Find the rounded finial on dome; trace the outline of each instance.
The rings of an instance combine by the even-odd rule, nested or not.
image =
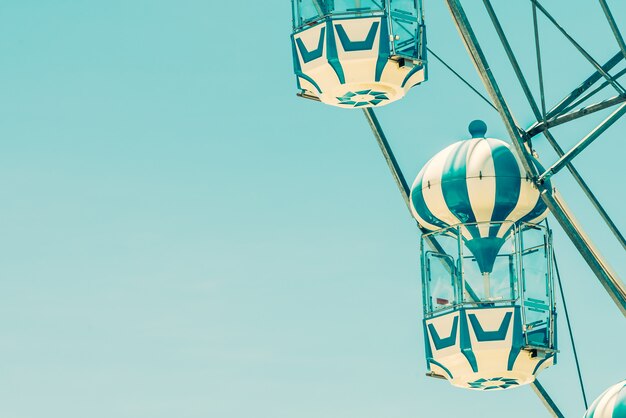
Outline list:
[[[473,138],[484,138],[486,134],[487,130],[487,126],[485,122],[481,120],[473,120],[469,125],[468,129]]]

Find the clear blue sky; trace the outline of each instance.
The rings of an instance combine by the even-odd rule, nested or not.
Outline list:
[[[4,0],[0,6],[0,360],[0,415],[4,418],[274,418],[527,417],[548,416],[529,387],[495,393],[465,391],[425,377],[417,233],[361,112],[338,109],[296,98],[289,40],[291,12],[287,1],[243,2],[140,0]],[[380,110],[380,118],[409,181],[432,155],[450,143],[467,137],[467,122],[480,117],[489,123],[489,135],[507,139],[496,113],[432,60],[429,82],[411,91],[406,99]],[[555,241],[590,399],[626,375],[624,319],[557,225]],[[620,121],[575,162],[619,225],[625,231],[623,166],[625,121]],[[600,61],[618,51],[596,2],[554,0],[544,2]],[[544,20],[548,104],[552,104],[593,70]],[[442,1],[426,1],[429,45],[475,84],[480,85]],[[583,410],[564,322],[560,321],[560,364],[542,374],[542,380],[568,418],[582,416]],[[622,278],[626,270],[624,253],[601,224],[566,173],[553,180]],[[465,2],[493,67],[522,125],[532,121],[478,2]],[[529,2],[497,0],[495,4],[532,83],[536,87]],[[554,132],[566,147],[576,143],[601,116]],[[626,32],[626,4],[613,0],[614,13]],[[545,164],[556,160],[540,139],[536,143]]]

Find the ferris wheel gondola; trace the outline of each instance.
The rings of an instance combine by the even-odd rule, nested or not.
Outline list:
[[[426,37],[421,2],[416,0],[350,1],[316,0],[292,0],[293,23],[292,44],[294,68],[298,87],[302,96],[315,99],[330,105],[346,108],[380,107],[402,98],[413,87],[425,81],[427,77],[426,48]]]
[[[526,128],[518,125],[459,0],[444,0],[487,92],[486,98],[444,62],[445,66],[499,113],[512,143],[486,137],[486,125],[476,120],[470,128],[473,138],[450,145],[430,160],[409,188],[373,109],[402,98],[410,88],[427,80],[425,24],[422,2],[412,0],[358,1],[292,0],[293,20],[292,46],[295,72],[300,96],[343,108],[362,108],[404,199],[423,234],[421,249],[425,346],[428,375],[449,380],[453,385],[476,390],[508,389],[530,384],[553,416],[564,416],[536,377],[539,372],[557,362],[555,291],[560,290],[585,408],[587,402],[549,227],[540,221],[551,213],[621,312],[626,316],[626,287],[588,237],[550,181],[560,171],[567,168],[622,247],[626,250],[626,239],[571,162],[626,113],[626,90],[617,80],[626,70],[610,75],[618,63],[626,60],[626,45],[606,0],[599,1],[620,51],[603,64],[593,58],[537,0],[531,0],[541,106],[535,98],[490,0],[481,1],[536,121]],[[546,108],[538,19],[539,13],[559,31],[595,70],[552,108]],[[550,129],[619,105],[616,110],[567,152],[561,148]],[[585,416],[615,418],[623,414],[623,381],[596,400]],[[546,169],[538,162],[532,141],[542,134],[558,156],[559,160]],[[619,94],[594,103],[589,102],[609,86]]]

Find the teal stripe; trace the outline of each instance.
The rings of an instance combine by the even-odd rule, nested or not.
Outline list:
[[[387,20],[386,16],[381,19],[381,29],[379,39],[379,48],[377,61],[376,65],[375,76],[375,82],[380,82],[384,69],[388,62],[390,54],[389,37]]]
[[[444,338],[440,337],[437,331],[432,323],[428,324],[428,329],[430,333],[433,343],[438,351],[439,350],[453,346],[456,344],[457,338],[458,322],[459,316],[455,316],[453,320],[452,330],[449,336]]]
[[[354,41],[350,40],[348,35],[342,24],[338,24],[335,26],[338,36],[344,50],[348,52],[370,50],[373,48],[374,42],[378,29],[380,22],[373,22],[367,35],[365,40],[361,41]]]
[[[545,213],[548,209],[546,205],[539,196],[537,201],[534,207],[530,212],[520,219],[520,222],[527,222],[535,219]],[[533,157],[531,157],[534,164],[538,168],[539,173],[543,173],[545,170],[538,160]],[[551,184],[548,179],[545,183],[546,188],[551,188]]]
[[[423,191],[424,186],[423,183],[423,173],[427,172],[427,168],[431,161],[423,168],[422,174],[419,178],[412,191],[410,196],[413,207],[422,219],[430,224],[434,225],[441,228],[445,228],[449,225],[438,218],[431,212],[426,203],[424,198]]]
[[[297,76],[298,75],[302,74],[300,62],[298,55],[294,36],[292,35],[291,37],[293,65],[294,67],[294,72]],[[297,85],[298,89],[302,89],[300,83],[300,81],[298,77],[296,77]]]
[[[324,41],[325,33],[327,28],[321,28],[319,41],[316,49],[309,51],[304,44],[301,38],[296,39],[296,42],[304,63],[307,63],[321,57],[323,53]]]
[[[415,65],[409,72],[404,79],[401,85],[402,88],[404,88],[407,83],[412,76],[416,73],[424,68],[423,65]]]
[[[436,217],[429,209],[425,201],[423,194],[422,184],[421,181],[411,194],[411,198],[413,206],[416,211],[422,219],[430,224],[434,225],[441,228],[444,228],[448,226],[445,222]]]
[[[426,323],[426,320],[423,320],[423,327],[425,346],[425,354],[427,362],[427,367],[429,367],[429,361],[432,360],[433,355],[432,353],[432,349],[430,345],[430,340],[428,331]]]
[[[544,201],[539,197],[533,209],[520,219],[519,222],[528,222],[533,220],[537,218],[547,211],[548,209]]]
[[[441,368],[447,373],[451,380],[453,377],[453,376],[449,369],[447,368],[442,364],[432,359],[430,359],[430,362],[436,365]]]
[[[316,83],[314,79],[305,74],[301,72],[296,74],[300,77],[310,82],[321,95],[322,93],[322,91],[318,84]],[[300,83],[298,79],[298,86],[300,89]]]
[[[535,375],[543,363],[552,358],[552,355],[549,355],[543,359],[537,363],[537,364],[534,369],[532,374]]]
[[[344,72],[342,66],[338,57],[338,53],[335,38],[332,20],[328,20],[327,23],[327,59],[330,65],[335,72],[341,84],[345,84],[345,77]]]
[[[476,358],[471,346],[471,341],[469,335],[469,328],[467,322],[466,314],[465,310],[461,310],[459,317],[461,318],[460,329],[460,346],[462,354],[465,356],[471,367],[474,372],[478,372],[478,367]]]
[[[520,312],[520,308],[516,306],[514,309],[513,326],[513,334],[512,345],[509,354],[507,366],[507,371],[512,371],[516,360],[524,344],[523,337],[522,322]]]
[[[463,223],[476,222],[476,218],[471,207],[466,178],[467,170],[467,155],[472,141],[463,141],[449,154],[444,167],[441,182],[442,192],[447,206],[452,213]],[[476,226],[467,226],[468,229],[473,238],[480,238],[480,234]]]
[[[510,149],[498,142],[491,140],[487,140],[490,147],[495,170],[495,178],[496,182],[495,191],[495,203],[493,212],[491,216],[491,221],[498,222],[505,221],[506,219],[517,205],[520,197],[521,181],[519,174],[520,168]],[[495,225],[490,228],[489,237],[496,237],[501,225]]]
[[[626,382],[621,390],[616,394],[617,398],[616,403],[614,407],[612,418],[622,418],[626,417]]]
[[[512,312],[507,312],[504,317],[502,322],[497,330],[493,331],[484,331],[480,323],[480,322],[475,314],[468,314],[468,316],[478,342],[493,341],[498,341],[505,340],[508,331],[512,316]]]

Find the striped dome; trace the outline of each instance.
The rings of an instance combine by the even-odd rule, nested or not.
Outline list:
[[[599,396],[593,403],[583,418],[622,418],[626,417],[626,380],[625,380],[611,387]]]
[[[433,157],[418,174],[411,190],[411,203],[413,215],[424,229],[434,231],[454,225],[472,223],[485,223],[481,225],[460,225],[460,230],[467,245],[474,254],[478,255],[475,250],[485,252],[498,252],[512,223],[491,226],[487,223],[504,221],[537,223],[546,217],[548,210],[537,189],[526,175],[523,166],[508,144],[501,140],[489,138],[474,138],[452,144]],[[493,264],[488,262],[480,268],[488,273]],[[539,163],[534,161],[538,168],[542,171]]]

